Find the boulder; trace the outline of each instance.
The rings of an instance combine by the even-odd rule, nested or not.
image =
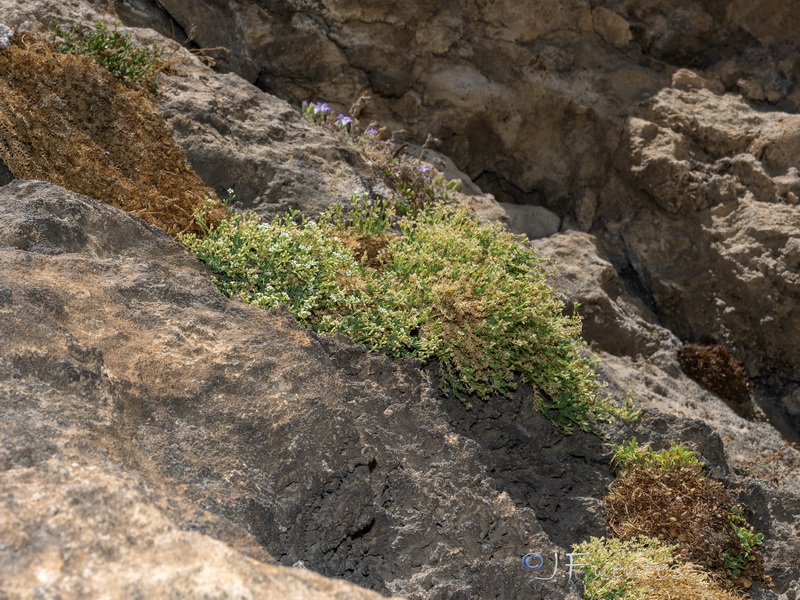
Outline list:
[[[663,90],[648,105],[645,118],[630,118],[616,159],[618,172],[632,183],[640,193],[602,197],[599,210],[604,216],[596,229],[609,246],[619,250],[631,264],[662,323],[685,341],[713,340],[734,350],[752,378],[777,377],[785,381],[800,380],[800,360],[794,350],[800,342],[791,323],[800,321],[800,263],[795,241],[800,235],[800,179],[794,166],[800,158],[800,117],[777,112],[759,112],[734,95],[721,96],[703,88]],[[620,220],[611,216],[626,213]]]
[[[602,454],[600,439],[579,432],[542,455],[542,460],[591,484],[579,499],[571,497],[571,487],[543,472],[536,490],[541,508],[516,493],[507,479],[495,479],[478,442],[453,426],[453,414],[467,415],[462,404],[444,404],[414,363],[369,354],[343,337],[319,338],[299,327],[289,313],[243,305],[222,296],[198,261],[163,232],[118,209],[46,183],[17,180],[1,188],[0,270],[3,349],[0,355],[2,450],[3,528],[16,532],[0,553],[0,581],[22,597],[37,589],[99,597],[103,582],[118,576],[113,590],[148,592],[162,581],[168,590],[190,594],[234,589],[257,596],[309,585],[333,597],[344,597],[345,584],[327,581],[303,571],[293,574],[263,564],[266,549],[284,567],[301,564],[324,575],[341,577],[379,592],[422,598],[503,595],[579,598],[577,581],[537,581],[519,566],[525,552],[564,552],[541,526],[537,513],[559,506],[584,523],[586,532],[600,534],[600,505],[585,500],[611,476]],[[529,407],[528,444],[556,430]],[[216,577],[217,569],[230,564],[230,572]],[[133,557],[157,570],[137,567]]]

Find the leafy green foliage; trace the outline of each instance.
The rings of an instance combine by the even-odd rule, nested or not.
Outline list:
[[[69,53],[89,56],[119,79],[134,86],[142,85],[153,93],[157,93],[157,76],[166,66],[162,51],[154,45],[150,47],[139,46],[132,40],[130,35],[124,34],[118,30],[118,22],[111,31],[106,24],[98,22],[91,27],[78,23],[68,30],[61,27],[60,23],[56,22],[53,40],[58,51],[65,54]]]
[[[673,442],[668,449],[654,451],[647,446],[642,446],[637,443],[636,437],[626,442],[612,445],[613,452],[612,465],[621,470],[625,470],[637,465],[646,468],[657,468],[668,469],[676,467],[688,467],[699,471],[704,466],[687,447]]]
[[[302,219],[296,223],[297,213],[289,213],[268,223],[260,223],[254,215],[234,213],[212,230],[207,227],[200,213],[195,216],[206,235],[201,240],[193,234],[182,236],[182,241],[197,254],[218,277],[217,284],[221,291],[230,297],[265,308],[283,304],[303,323],[310,325],[327,315],[336,312],[337,308],[359,300],[356,296],[347,296],[347,287],[338,283],[348,277],[359,277],[360,266],[338,241],[316,223]]]
[[[341,332],[376,352],[425,360],[432,357],[439,359],[442,388],[463,399],[513,391],[517,373],[541,391],[536,407],[566,433],[577,427],[589,431],[595,421],[634,416],[600,395],[592,360],[583,357],[578,316],[566,317],[547,281],[536,254],[498,226],[483,224],[463,210],[439,204],[424,206],[415,217],[407,216],[394,223],[400,234],[388,234],[393,214],[388,206],[356,197],[347,211],[337,207],[315,223],[290,214],[269,224],[259,224],[255,218],[236,214],[200,239],[190,235],[182,239],[216,274],[220,289],[230,296],[265,308],[284,302],[302,323],[322,333]],[[342,240],[344,236],[355,236],[361,241],[383,239],[382,269],[371,268],[355,257]]]
[[[763,533],[756,533],[753,528],[746,520],[743,509],[738,506],[733,506],[728,517],[728,525],[732,534],[726,541],[729,545],[729,549],[724,552],[725,566],[729,571],[732,579],[738,579],[747,566],[747,563],[757,560],[757,547],[763,544],[764,537]]]

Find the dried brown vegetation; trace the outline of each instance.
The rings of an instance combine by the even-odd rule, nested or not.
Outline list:
[[[336,232],[336,236],[353,255],[355,259],[367,267],[379,271],[383,271],[388,257],[389,240],[384,236],[379,235],[359,236],[344,231]]]
[[[731,508],[735,503],[730,493],[722,484],[703,475],[699,467],[687,466],[669,468],[645,467],[637,465],[620,473],[606,498],[608,523],[617,538],[628,540],[644,535],[658,539],[667,544],[678,544],[682,560],[699,566],[705,570],[718,582],[726,586],[732,585],[725,567],[725,551],[732,548],[728,539],[732,536],[727,526]],[[750,565],[736,584],[747,588],[754,579],[763,579],[763,561],[759,559]]]
[[[677,354],[680,365],[688,375],[722,398],[740,406],[748,405],[750,398],[750,391],[747,376],[741,364],[727,348],[717,345],[687,344],[680,349]]]
[[[199,232],[192,215],[195,209],[205,209],[212,224],[225,216],[226,209],[218,201],[206,207],[205,199],[214,196],[193,171],[183,153],[173,141],[170,131],[148,93],[126,87],[88,57],[59,54],[50,43],[32,34],[17,32],[8,48],[0,53],[0,159],[16,178],[48,181],[130,212],[174,235],[180,232]]]

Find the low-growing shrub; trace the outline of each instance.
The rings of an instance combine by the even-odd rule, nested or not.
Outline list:
[[[613,452],[612,465],[621,470],[629,469],[637,465],[644,468],[657,467],[668,469],[675,467],[685,467],[694,468],[698,471],[704,466],[687,447],[673,442],[668,449],[655,451],[646,446],[639,445],[635,437],[627,442],[612,445]]]
[[[119,32],[117,23],[112,30],[106,24],[99,22],[90,27],[78,22],[69,29],[63,28],[57,21],[54,27],[53,40],[59,52],[77,54],[89,56],[119,79],[134,86],[142,85],[153,93],[157,93],[157,76],[167,66],[162,51],[154,45],[149,47],[140,46],[133,41],[130,35]]]
[[[323,333],[342,333],[376,351],[392,356],[412,356],[423,361],[434,356],[439,361],[442,389],[464,400],[512,392],[517,375],[538,389],[537,408],[566,433],[577,427],[589,431],[597,420],[634,416],[601,395],[592,360],[584,357],[578,316],[564,316],[563,307],[549,287],[538,256],[499,226],[481,223],[464,209],[438,204],[424,205],[417,214],[393,222],[391,208],[357,197],[347,212],[337,208],[315,222],[289,215],[262,225],[253,216],[235,215],[215,228],[205,227],[207,237],[183,236],[183,241],[215,272],[220,290],[245,302],[267,307],[285,303],[303,324]],[[353,248],[367,248],[360,255]]]

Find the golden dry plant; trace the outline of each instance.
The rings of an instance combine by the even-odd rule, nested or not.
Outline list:
[[[207,222],[216,223],[228,212],[192,169],[148,92],[125,86],[106,70],[87,57],[58,53],[49,42],[31,33],[15,32],[9,47],[0,52],[0,159],[16,178],[48,181],[130,212],[174,235],[183,232],[201,233],[193,216],[195,210],[205,210]]]
[[[575,551],[585,555],[580,561],[586,564],[584,582],[584,600],[744,600],[742,595],[723,588],[707,574],[703,568],[694,564],[679,561],[675,553],[676,547],[645,536],[640,536],[629,540],[593,538],[576,546]]]

